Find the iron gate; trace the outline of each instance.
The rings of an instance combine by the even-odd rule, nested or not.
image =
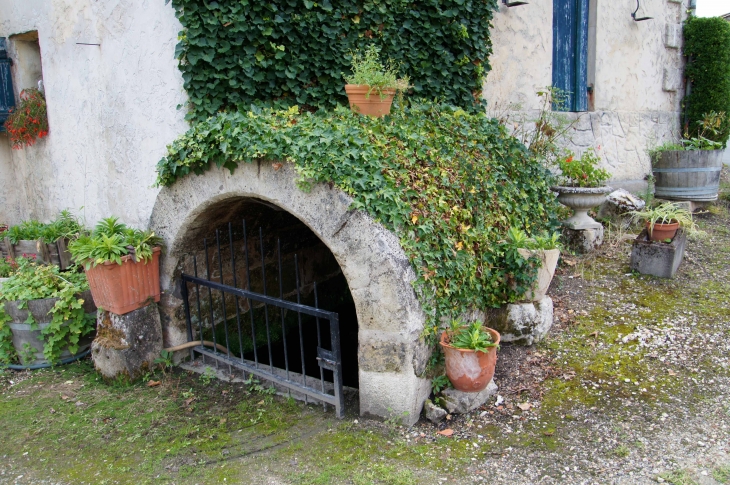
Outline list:
[[[189,342],[195,341],[193,318],[197,316],[197,327],[200,345],[191,349],[191,355],[198,354],[254,375],[310,397],[323,403],[334,405],[337,418],[344,418],[344,403],[339,321],[337,313],[318,308],[317,283],[314,283],[314,307],[301,304],[301,292],[298,254],[294,254],[294,263],[297,303],[284,299],[282,269],[281,240],[277,239],[277,254],[279,293],[278,298],[267,294],[266,265],[263,232],[259,228],[259,247],[261,255],[261,274],[263,282],[263,294],[251,291],[251,275],[246,224],[243,220],[243,249],[246,268],[246,289],[238,287],[232,225],[228,223],[228,235],[233,285],[224,284],[224,270],[221,255],[220,231],[216,230],[215,251],[218,263],[219,281],[212,281],[208,241],[204,238],[205,266],[205,277],[198,276],[197,256],[193,254],[194,275],[182,274],[182,292]],[[287,331],[285,327],[285,314],[289,311],[295,312],[299,341],[299,354],[301,358],[301,373],[290,372],[289,352],[293,347],[287,341]],[[316,355],[319,378],[306,375],[304,331],[314,331],[316,325],[317,344]],[[270,318],[271,308],[281,316],[281,337],[283,341],[283,368],[274,365],[272,350],[272,329]],[[247,302],[250,324],[252,347],[253,360],[245,358],[240,300]],[[260,361],[254,310],[263,315],[266,338],[267,363]],[[229,337],[229,321],[225,297],[233,298],[235,302],[235,326],[238,337],[238,356],[235,355],[235,343]],[[213,296],[217,292],[220,296],[222,321],[216,322]],[[330,340],[328,349],[323,346],[323,323],[328,323]],[[209,325],[212,342],[205,346],[203,335]],[[217,335],[217,326],[223,323],[224,343]],[[191,311],[191,291],[189,284],[193,288],[195,313]],[[332,372],[332,380],[325,379],[325,369]],[[208,312],[201,310],[201,300],[204,307],[207,301]],[[313,381],[318,382],[319,386],[313,385]]]

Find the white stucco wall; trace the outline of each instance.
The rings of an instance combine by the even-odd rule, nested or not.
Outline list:
[[[154,188],[155,166],[164,153],[165,146],[187,129],[183,111],[176,108],[187,101],[174,52],[180,25],[171,6],[160,0],[0,0],[0,36],[6,37],[30,31],[38,31],[50,131],[49,135],[32,147],[8,152],[6,134],[0,136],[0,221],[12,224],[28,216],[48,221],[60,208],[80,209],[89,224],[113,213],[131,225],[146,226],[158,191]],[[17,55],[17,50],[10,49],[10,55]]]
[[[568,115],[577,122],[565,146],[579,154],[589,147],[600,148],[604,166],[610,170],[617,185],[636,187],[651,168],[646,150],[680,134],[680,103],[683,91],[681,76],[683,61],[681,54],[681,23],[686,16],[683,4],[673,0],[643,0],[638,16],[651,16],[655,19],[635,23],[630,15],[636,7],[636,0],[592,0],[589,36],[589,83],[595,87],[590,111]],[[512,121],[536,119],[539,102],[535,91],[552,84],[552,0],[533,0],[527,5],[509,8],[502,5],[493,22],[492,38],[494,45],[494,54],[491,59],[493,70],[487,76],[483,93],[493,114],[507,114]]]

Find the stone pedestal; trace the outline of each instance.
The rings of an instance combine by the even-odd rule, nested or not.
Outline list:
[[[682,260],[686,243],[686,235],[682,230],[678,231],[671,243],[655,242],[649,240],[647,231],[645,228],[638,237],[634,240],[631,257],[631,269],[640,273],[665,278],[672,278],[675,274]]]
[[[484,390],[479,392],[464,392],[451,388],[446,389],[442,392],[442,396],[444,404],[449,413],[465,414],[478,408],[487,402],[492,396],[496,395],[498,388],[494,382],[495,381],[491,381]]]
[[[564,227],[562,231],[563,236],[563,240],[567,246],[574,250],[576,253],[583,254],[591,252],[595,250],[603,244],[604,230],[603,226],[599,226],[601,227],[579,230]]]
[[[162,349],[162,333],[160,315],[156,304],[152,303],[142,308],[123,315],[119,315],[106,311],[99,311],[97,319],[97,335],[91,346],[94,365],[96,369],[106,379],[124,378],[131,380],[135,380],[154,367],[154,360],[159,357]]]
[[[551,298],[546,296],[536,302],[517,303],[511,304],[495,309],[489,309],[486,313],[485,325],[494,329],[500,333],[502,342],[512,342],[526,345],[530,345],[543,339],[553,325],[553,303]]]

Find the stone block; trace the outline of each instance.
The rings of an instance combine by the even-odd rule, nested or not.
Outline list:
[[[479,392],[464,392],[451,388],[446,389],[442,393],[444,404],[449,413],[465,414],[478,408],[487,402],[492,396],[496,395],[498,388],[492,379],[485,389]]]
[[[577,253],[582,254],[588,253],[593,251],[602,246],[604,234],[604,228],[602,227],[581,230],[571,229],[564,226],[562,230],[563,240],[567,246]]]
[[[490,309],[486,311],[486,325],[498,331],[502,342],[507,342],[530,345],[543,339],[553,325],[553,303],[551,298],[546,296],[540,300],[533,302],[509,304],[496,309]]]
[[[106,311],[98,311],[97,322],[97,335],[91,346],[94,365],[97,371],[101,373],[103,377],[108,379],[125,378],[133,381],[140,377],[149,370],[153,368],[154,360],[159,357],[162,349],[162,334],[160,314],[156,304],[152,303],[142,308],[123,315],[119,315]]]
[[[671,278],[675,275],[679,265],[682,260],[686,243],[686,235],[683,231],[679,230],[671,243],[655,242],[649,240],[647,231],[645,228],[633,242],[630,268],[640,273],[665,278]]]
[[[440,407],[434,404],[430,400],[426,400],[424,404],[423,413],[425,418],[434,423],[437,423],[443,420],[448,415],[447,411]]]

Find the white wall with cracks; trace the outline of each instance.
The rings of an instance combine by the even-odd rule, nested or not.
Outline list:
[[[643,184],[643,178],[651,171],[647,150],[680,134],[680,104],[684,89],[682,74],[684,60],[681,54],[681,26],[688,13],[681,0],[643,0],[637,17],[650,16],[651,20],[636,22],[630,17],[636,6],[635,0],[590,0],[588,83],[593,85],[594,92],[587,112],[565,114],[570,120],[577,120],[564,146],[579,154],[589,147],[600,149],[604,167],[612,171],[614,184],[636,189]],[[490,111],[515,121],[535,120],[539,112],[540,104],[536,91],[552,84],[552,0],[533,0],[527,5],[509,8],[501,4],[493,22],[492,36],[494,51],[491,61],[492,69],[487,76],[483,92]]]
[[[29,217],[48,220],[63,208],[79,209],[89,224],[114,213],[130,225],[146,226],[159,189],[153,188],[156,162],[165,154],[165,146],[187,129],[183,111],[176,108],[186,103],[186,96],[174,52],[180,25],[171,6],[160,0],[0,0],[0,36],[9,38],[11,56],[18,54],[12,47],[14,35],[37,31],[40,48],[50,130],[49,135],[30,148],[9,151],[7,136],[0,133],[0,221],[12,224]],[[13,70],[23,69],[23,61],[16,58]]]

